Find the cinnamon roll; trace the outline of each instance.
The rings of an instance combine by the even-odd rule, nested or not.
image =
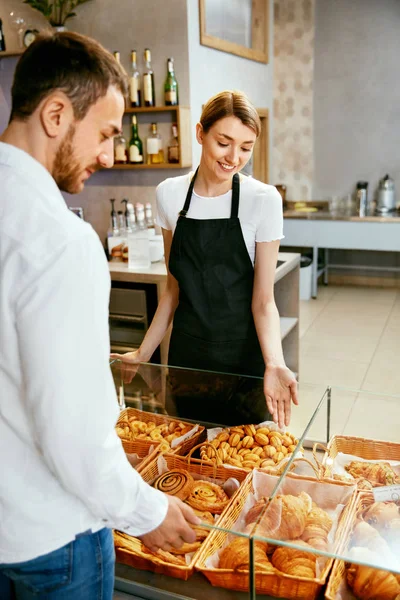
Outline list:
[[[193,477],[188,472],[181,469],[174,469],[163,474],[158,477],[153,484],[153,487],[167,494],[175,496],[183,501],[186,500],[190,493],[194,482]]]

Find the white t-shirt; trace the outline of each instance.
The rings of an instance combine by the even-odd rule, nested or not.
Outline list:
[[[255,242],[268,242],[283,239],[283,219],[282,198],[274,186],[265,184],[253,178],[240,175],[239,217],[244,239],[250,257],[254,265]],[[183,207],[190,182],[193,172],[182,176],[165,179],[156,189],[157,210],[156,223],[164,229],[174,232],[179,214]],[[188,213],[186,218],[201,219],[218,219],[229,218],[231,213],[231,198],[232,194],[231,190],[224,194],[214,197],[203,197],[193,193]]]

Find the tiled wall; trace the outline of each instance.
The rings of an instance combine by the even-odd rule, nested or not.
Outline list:
[[[313,81],[314,59],[314,18],[315,0],[275,0],[274,7],[274,126],[272,160],[272,175],[271,182],[275,184],[287,184],[287,200],[311,200],[314,170],[313,131]]]

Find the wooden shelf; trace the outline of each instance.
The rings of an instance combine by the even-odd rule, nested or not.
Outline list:
[[[144,113],[161,112],[165,112],[176,111],[181,108],[185,108],[179,105],[174,105],[176,106],[169,106],[147,107],[126,107],[125,112],[127,114]]]
[[[298,322],[298,318],[292,317],[281,317],[280,319],[281,335],[281,340],[285,339],[287,335],[291,332]]]
[[[130,164],[118,164],[113,166],[112,169],[132,170],[155,169],[178,169],[187,168],[192,165],[183,165],[179,163],[162,163],[160,164],[153,165],[143,164],[136,165]]]

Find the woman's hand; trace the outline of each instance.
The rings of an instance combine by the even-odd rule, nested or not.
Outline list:
[[[268,409],[274,420],[281,429],[290,424],[291,410],[291,401],[298,406],[297,382],[293,373],[284,365],[270,365],[266,367],[264,377],[264,391]]]
[[[142,357],[140,353],[140,349],[134,351],[123,354],[113,353],[110,354],[110,359],[116,359],[121,361],[120,370],[123,381],[129,385],[136,374],[139,367],[142,362],[145,362]]]

